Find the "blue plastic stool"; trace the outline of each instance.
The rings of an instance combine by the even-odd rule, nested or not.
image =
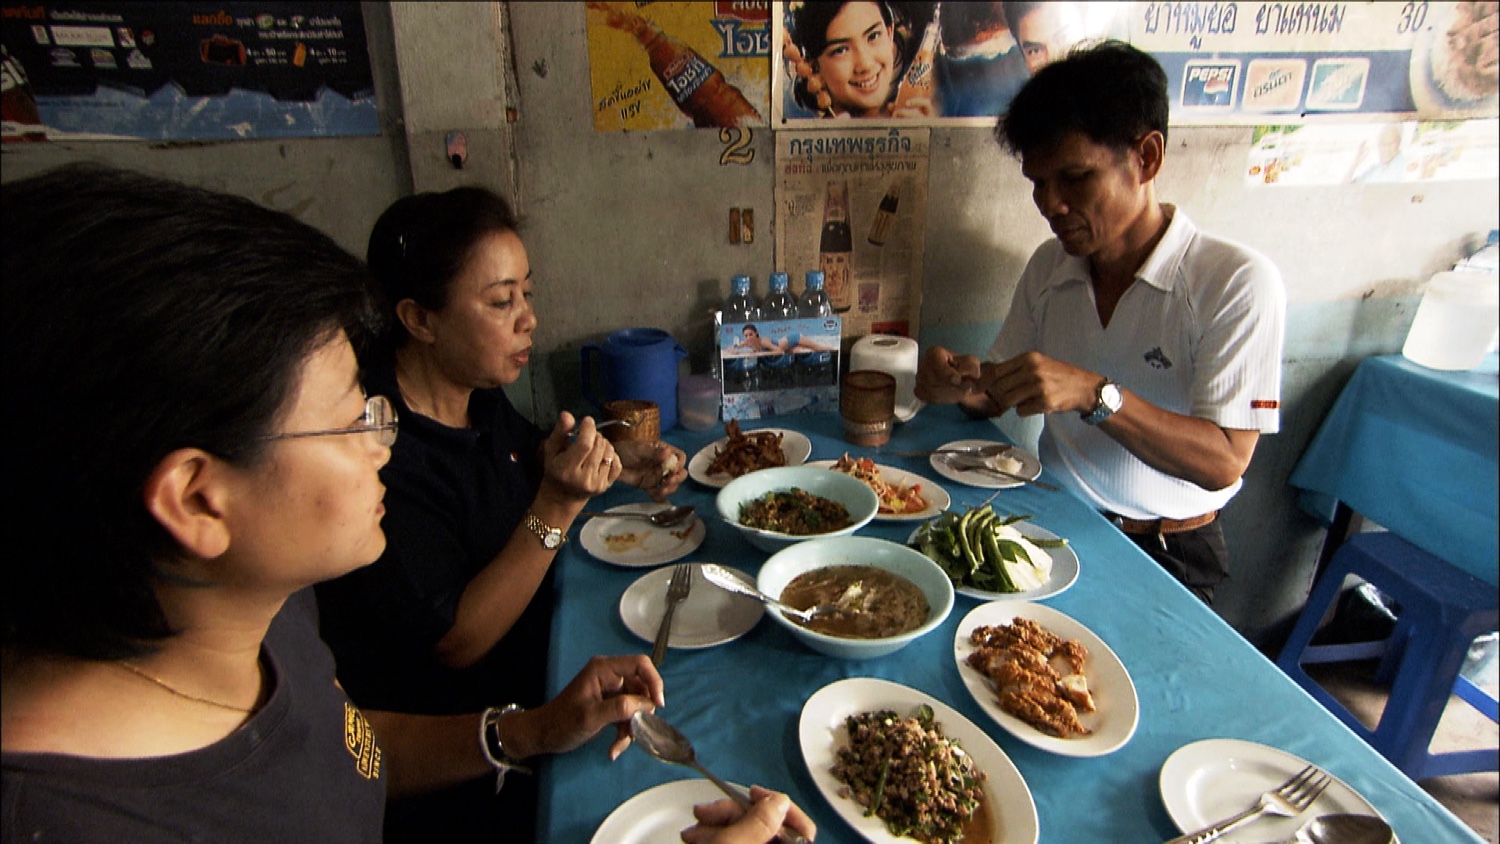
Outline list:
[[[1496,587],[1462,571],[1391,533],[1359,533],[1339,548],[1328,569],[1315,586],[1276,664],[1329,710],[1412,780],[1456,774],[1500,769],[1500,755],[1493,748],[1431,755],[1428,748],[1450,696],[1455,693],[1495,721],[1498,702],[1459,674],[1473,639],[1498,628]],[[1388,640],[1344,645],[1310,646],[1311,639],[1350,574],[1360,577],[1394,599],[1401,606],[1397,625]],[[1305,672],[1303,664],[1382,658],[1376,679],[1391,683],[1386,707],[1375,729],[1369,729]]]

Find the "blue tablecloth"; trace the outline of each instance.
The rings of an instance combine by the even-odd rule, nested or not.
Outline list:
[[[1360,792],[1391,821],[1404,842],[1479,841],[1466,826],[1351,733],[1235,632],[1080,500],[1069,495],[1027,487],[999,493],[997,510],[1032,514],[1037,524],[1069,539],[1082,562],[1077,584],[1045,603],[1084,623],[1110,645],[1133,676],[1140,702],[1139,730],[1127,745],[1109,756],[1079,759],[1048,754],[1012,738],[985,715],[965,689],[953,658],[953,639],[958,623],[979,602],[961,595],[945,625],[892,656],[861,662],[836,660],[816,654],[764,619],[742,639],[711,649],[670,652],[662,667],[668,703],[662,714],[694,740],[702,762],[726,780],[784,790],[818,822],[820,843],[859,840],[812,784],[797,741],[797,721],[803,704],[819,687],[850,676],[879,677],[915,687],[952,706],[989,733],[1016,764],[1035,797],[1043,842],[1150,842],[1178,834],[1159,796],[1158,771],[1171,752],[1199,739],[1229,737],[1269,744],[1319,764]],[[607,761],[609,732],[576,751],[541,763],[540,835],[543,842],[587,842],[612,810],[646,788],[693,775],[632,748],[613,764]],[[620,596],[644,572],[594,560],[573,541],[558,558],[557,596],[548,689],[555,694],[593,654],[648,652],[651,646],[626,630],[618,611]],[[836,414],[788,416],[754,426],[793,428],[811,437],[814,459],[833,458],[846,451],[930,477],[950,492],[957,507],[977,504],[990,493],[943,480],[921,459],[883,458],[877,450],[853,448],[842,440]],[[707,542],[687,560],[720,562],[755,574],[766,557],[714,516],[713,490],[688,482],[673,502],[695,504],[709,522]],[[997,438],[996,428],[949,407],[930,407],[898,429],[887,450],[929,449],[958,438]],[[723,434],[672,431],[667,437],[691,455]],[[876,521],[860,533],[904,542],[913,525]],[[641,499],[639,492],[615,489],[597,503],[610,506]]]
[[[1304,490],[1301,506],[1328,521],[1338,501],[1401,537],[1473,575],[1495,585],[1500,552],[1497,548],[1497,480],[1500,476],[1500,384],[1495,353],[1475,370],[1459,372],[1434,371],[1397,355],[1368,358],[1361,362],[1297,465],[1289,483]]]

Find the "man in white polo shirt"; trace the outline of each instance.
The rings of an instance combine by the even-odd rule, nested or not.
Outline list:
[[[916,395],[930,403],[956,403],[975,416],[1046,414],[1040,443],[1041,459],[1072,492],[1094,506],[1206,603],[1230,570],[1218,512],[1238,492],[1260,434],[1278,430],[1285,295],[1277,267],[1253,249],[1201,232],[1177,207],[1157,201],[1154,185],[1167,149],[1168,80],[1154,58],[1126,44],[1113,41],[1075,52],[1041,70],[1018,94],[996,132],[1002,145],[1019,157],[1037,206],[1057,236],[1037,248],[1022,275],[1008,317],[984,361],[939,347],[929,349],[919,366]]]

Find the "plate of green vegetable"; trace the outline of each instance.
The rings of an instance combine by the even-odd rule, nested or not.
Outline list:
[[[909,537],[906,543],[935,561],[949,576],[957,593],[984,600],[1014,600],[1035,601],[1053,597],[1071,587],[1079,575],[1079,559],[1066,540],[1047,530],[1031,523],[1029,516],[999,515],[989,504],[961,511],[951,510],[920,526]]]

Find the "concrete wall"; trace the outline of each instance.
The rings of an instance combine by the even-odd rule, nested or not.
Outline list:
[[[578,381],[579,348],[622,326],[656,326],[670,331],[689,348],[694,372],[707,369],[710,336],[706,313],[725,295],[729,275],[746,271],[762,281],[773,268],[773,148],[769,131],[755,132],[748,165],[720,163],[725,145],[714,131],[597,134],[593,132],[582,4],[562,3],[364,4],[383,111],[381,138],[185,145],[120,143],[7,145],[2,162],[6,181],[80,157],[103,160],[249,196],[322,228],[360,255],[370,225],[388,203],[410,189],[439,190],[466,182],[490,185],[513,197],[523,217],[541,321],[530,381],[517,385],[513,395],[545,423],[560,409],[587,410]],[[1500,217],[1500,182],[1247,189],[1239,176],[1250,146],[1249,128],[1174,128],[1159,193],[1208,229],[1253,245],[1276,259],[1287,279],[1289,304],[1282,433],[1262,439],[1244,488],[1225,516],[1236,576],[1221,592],[1220,612],[1253,640],[1274,642],[1279,624],[1301,607],[1323,531],[1296,508],[1285,480],[1338,390],[1361,357],[1399,351],[1425,280],[1454,261]],[[1003,317],[1026,257],[1048,234],[1015,163],[1000,152],[986,129],[934,130],[920,340],[975,351],[985,349]],[[751,245],[729,245],[725,236],[730,207],[754,207],[758,235]],[[445,160],[441,138],[452,129],[466,132],[471,158],[460,172]]]

